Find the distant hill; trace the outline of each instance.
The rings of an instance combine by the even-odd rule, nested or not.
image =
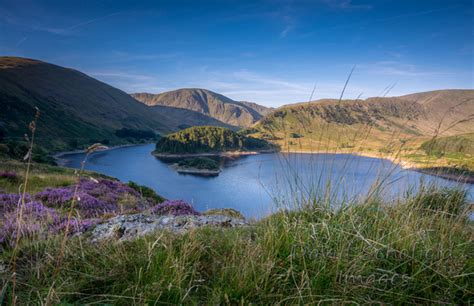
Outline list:
[[[155,153],[176,154],[216,153],[221,152],[246,151],[257,150],[266,150],[270,148],[265,141],[248,137],[226,128],[211,126],[199,126],[186,129],[180,131],[166,136],[160,139],[157,144]]]
[[[238,102],[222,95],[205,89],[190,88],[188,89],[180,89],[159,94],[141,93],[132,94],[132,97],[150,106],[160,105],[192,110],[206,115],[232,126],[241,127],[248,127],[257,121],[270,111],[271,109],[265,107],[251,102]]]
[[[180,108],[158,105],[154,106],[149,106],[150,111],[156,112],[160,115],[165,116],[174,121],[178,129],[183,129],[188,128],[194,126],[215,126],[224,127],[232,129],[236,129],[236,127],[222,122],[218,120],[198,112]]]
[[[0,57],[0,134],[4,142],[21,141],[35,112],[34,107],[37,106],[41,112],[37,130],[37,142],[49,150],[60,150],[80,148],[93,142],[104,141],[113,144],[130,142],[137,135],[142,135],[162,133],[178,130],[179,123],[157,111],[150,111],[150,108],[137,101],[122,91],[92,78],[81,72],[36,60],[14,57]],[[117,131],[124,129],[123,137],[117,135]],[[137,133],[133,131],[143,131]]]
[[[298,151],[309,151],[332,150],[336,148],[353,148],[357,147],[362,150],[389,151],[392,146],[402,146],[407,140],[428,139],[434,135],[449,136],[474,132],[474,90],[440,90],[397,97],[385,98],[371,98],[364,100],[336,100],[328,99],[283,106],[275,110],[263,118],[248,132],[258,137],[266,138],[281,145],[283,150]]]
[[[274,108],[266,107],[259,104],[252,102],[244,101],[240,101],[237,103],[240,103],[246,106],[251,108],[256,111],[261,115],[264,116],[270,113],[274,110]]]

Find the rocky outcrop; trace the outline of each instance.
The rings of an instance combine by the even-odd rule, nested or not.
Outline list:
[[[166,230],[177,233],[182,233],[197,228],[207,226],[225,228],[230,228],[244,226],[250,224],[243,218],[217,214],[207,215],[191,215],[177,216],[169,215],[161,216],[139,213],[140,214],[122,215],[117,216],[97,225],[91,232],[91,238],[93,242],[97,242],[107,240],[125,241],[134,239],[138,237],[150,234],[160,230]]]

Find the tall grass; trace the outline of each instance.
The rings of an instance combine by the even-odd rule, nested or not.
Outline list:
[[[359,303],[387,302],[408,303],[470,303],[473,295],[472,226],[464,214],[465,194],[453,190],[436,191],[427,190],[423,193],[409,194],[404,201],[389,205],[377,201],[361,203],[336,210],[318,206],[305,208],[298,211],[277,213],[247,228],[233,229],[200,229],[178,236],[165,232],[128,242],[91,244],[85,235],[68,240],[65,246],[61,268],[55,275],[56,259],[61,251],[61,238],[44,241],[24,241],[18,254],[18,299],[24,303],[47,301],[51,302],[132,304],[159,303],[259,304],[280,303],[288,304],[325,302],[332,303],[354,302]],[[458,214],[446,213],[445,208],[451,211],[451,207],[459,207]],[[439,202],[446,203],[447,207],[437,207]]]
[[[30,169],[32,162],[33,149],[36,131],[37,122],[40,116],[40,110],[35,106],[36,111],[34,119],[29,123],[29,128],[31,135],[31,140],[26,133],[25,137],[29,144],[29,148],[24,158],[27,162],[26,172],[24,181],[22,186],[19,187],[21,195],[18,202],[19,209],[17,211],[16,238],[14,245],[13,251],[13,255],[11,256],[10,263],[12,267],[13,272],[11,276],[12,282],[12,287],[13,305],[17,304],[16,303],[16,294],[15,296],[16,280],[17,258],[18,244],[22,236],[23,231],[22,227],[25,225],[22,222],[23,218],[23,214],[25,206],[25,198],[28,188],[29,177],[30,173]]]

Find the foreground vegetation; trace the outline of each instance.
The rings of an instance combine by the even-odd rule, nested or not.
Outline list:
[[[97,302],[102,303],[135,304],[160,302],[175,303],[288,303],[345,302],[472,303],[472,227],[465,219],[424,206],[437,199],[428,194],[410,200],[393,208],[383,208],[376,202],[346,208],[336,212],[319,207],[307,208],[299,212],[274,215],[250,228],[231,230],[198,230],[177,237],[169,233],[160,233],[121,244],[106,243],[92,246],[85,236],[68,240],[61,266],[56,268],[56,260],[61,249],[59,238],[43,241],[24,241],[20,248],[18,278],[16,293],[22,303],[58,302],[77,303]],[[4,284],[7,298],[11,289],[7,269]],[[9,259],[9,251],[1,255],[6,264]]]
[[[16,246],[4,245],[0,255],[1,303],[12,303],[15,295],[17,304],[66,303],[108,303],[125,305],[151,303],[269,304],[278,303],[342,303],[347,302],[370,303],[472,303],[474,267],[472,245],[473,224],[467,217],[466,192],[455,189],[439,189],[426,187],[393,203],[387,203],[373,197],[337,209],[331,208],[331,199],[323,197],[305,199],[293,203],[297,209],[291,212],[280,212],[244,228],[228,229],[202,228],[178,235],[167,232],[158,232],[143,238],[121,243],[106,242],[91,244],[87,233],[64,240],[62,235],[48,235],[46,239],[39,239],[36,235],[23,237]],[[43,190],[47,183],[57,187],[74,185],[78,178],[73,171],[57,167],[34,165],[29,192]],[[17,189],[8,176],[0,179],[1,188],[11,191]],[[21,169],[17,163],[2,163],[1,170]],[[149,189],[131,184],[133,189],[149,193]],[[16,261],[15,279],[13,283],[12,257]],[[92,173],[85,173],[99,179],[103,178]],[[134,191],[127,189],[130,194],[137,195]]]

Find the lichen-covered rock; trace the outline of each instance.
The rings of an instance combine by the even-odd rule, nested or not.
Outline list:
[[[129,240],[161,230],[168,230],[173,232],[180,233],[196,228],[205,226],[218,227],[235,227],[249,225],[245,219],[226,216],[224,215],[183,215],[179,216],[169,215],[162,216],[139,213],[140,214],[122,215],[117,216],[97,225],[93,230],[91,234],[92,240],[96,242],[106,240],[116,240],[120,241]]]
[[[234,209],[230,208],[223,208],[219,209],[210,209],[204,212],[203,215],[209,216],[212,215],[221,215],[230,217],[235,218],[245,219],[245,217],[238,211]]]

